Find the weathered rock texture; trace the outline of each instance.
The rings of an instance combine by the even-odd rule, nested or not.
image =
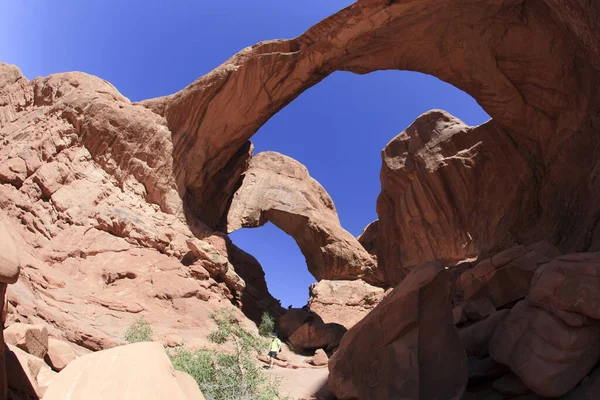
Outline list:
[[[86,399],[101,398],[123,399],[127,398],[192,400],[187,394],[198,394],[197,390],[190,390],[188,382],[177,376],[167,355],[160,344],[147,342],[132,344],[98,352],[81,357],[71,363],[57,375],[54,381],[47,390],[44,399],[51,400],[62,400],[68,397]]]
[[[270,221],[294,238],[306,259],[308,269],[318,280],[327,279],[355,279],[360,278],[372,282],[379,281],[376,263],[355,238],[341,227],[335,207],[330,197],[320,184],[310,176],[306,168],[296,160],[274,152],[265,152],[257,155],[251,160],[240,187],[234,194],[227,216],[227,231],[232,232],[243,227],[259,227]]]
[[[427,215],[423,222],[439,220],[439,232],[456,228],[448,242],[441,242],[442,233],[431,239],[440,241],[440,257],[451,261],[464,253],[494,251],[513,244],[514,239],[527,244],[545,237],[563,251],[594,249],[600,242],[595,230],[600,208],[594,194],[598,192],[596,175],[599,119],[597,86],[600,52],[595,33],[600,7],[596,4],[548,0],[535,2],[490,0],[475,2],[418,2],[358,1],[294,39],[264,42],[243,50],[215,70],[174,95],[147,101],[142,104],[163,116],[172,133],[174,150],[174,171],[179,192],[202,192],[188,204],[193,211],[209,208],[214,193],[203,192],[201,188],[210,187],[248,139],[271,116],[305,90],[338,69],[362,73],[383,69],[407,69],[435,75],[472,95],[494,119],[481,127],[468,128],[453,119],[440,125],[454,125],[456,129],[440,129],[431,138],[442,147],[439,151],[432,148],[429,154],[442,156],[442,163],[429,163],[436,168],[421,187],[438,190],[440,215]],[[377,254],[393,254],[394,260],[379,260],[388,278],[397,281],[404,275],[393,261],[406,260],[408,268],[419,263],[408,249],[399,249],[400,255],[386,250]],[[398,245],[403,243],[401,233],[379,229]],[[418,243],[425,257],[431,257],[434,245]],[[452,131],[460,140],[455,144],[439,141]],[[414,200],[433,202],[435,198],[423,193]],[[453,186],[467,191],[461,197]],[[455,133],[470,130],[468,135]]]
[[[600,359],[600,325],[598,321],[590,325],[578,326],[569,326],[560,319],[553,316],[549,311],[532,306],[525,300],[518,303],[496,330],[489,346],[490,355],[495,360],[510,367],[529,389],[542,396],[549,397],[556,397],[564,395],[583,379]]]
[[[175,331],[190,342],[214,328],[206,317],[216,308],[232,303],[243,304],[249,279],[237,269],[227,249],[210,242],[223,239],[211,230],[221,226],[231,197],[253,151],[247,140],[274,114],[308,88],[338,70],[366,73],[383,69],[404,69],[431,74],[471,94],[494,119],[479,127],[468,127],[444,112],[427,113],[385,148],[376,247],[379,268],[373,273],[367,252],[352,238],[346,248],[328,250],[307,261],[316,277],[337,279],[375,276],[391,287],[405,277],[409,268],[436,257],[450,264],[472,254],[484,258],[517,242],[529,245],[543,238],[564,252],[600,250],[600,178],[599,40],[600,4],[570,0],[393,1],[359,1],[319,23],[298,38],[265,42],[242,50],[225,63],[174,95],[133,104],[107,82],[82,73],[65,73],[27,81],[15,67],[0,63],[0,215],[19,251],[22,278],[8,289],[9,321],[46,322],[63,330],[49,332],[92,350],[120,344],[125,326],[144,313],[162,338]],[[530,306],[522,313],[526,342],[543,343],[549,339],[537,330],[539,320],[574,341],[548,345],[560,348],[557,359],[577,360],[580,369],[595,355],[596,322],[572,327],[580,320],[594,319],[585,308],[538,293],[539,304],[549,304],[550,311]],[[187,244],[196,239],[212,245],[227,262],[190,251]],[[429,374],[420,374],[419,383],[401,390],[434,391],[446,387],[445,380],[426,385]],[[578,369],[545,386],[558,393],[580,373]],[[345,263],[347,249],[366,255],[365,264]],[[2,273],[14,282],[15,268],[2,263]],[[421,323],[420,336],[434,330],[427,317]],[[519,335],[511,333],[507,348],[520,347]],[[384,321],[407,318],[388,310]],[[320,260],[331,256],[328,267],[317,273]],[[457,375],[455,385],[462,380],[460,368],[446,368]],[[445,328],[445,316],[437,321],[435,333]],[[523,366],[520,361],[506,360],[514,371]],[[528,380],[524,374],[521,379],[531,388],[542,381]],[[262,308],[255,294],[246,299]],[[454,336],[432,334],[432,341]],[[517,308],[502,324],[514,321]],[[415,292],[425,294],[435,283]],[[311,241],[322,247],[323,237]],[[300,230],[311,224],[303,220]],[[259,282],[260,274],[249,272]]]
[[[0,64],[0,185],[0,236],[0,274],[2,282],[13,283],[20,270],[11,258],[14,253],[6,250],[8,234],[19,250],[22,279],[8,288],[8,322],[49,323],[50,334],[93,351],[123,343],[124,329],[143,314],[162,339],[176,333],[188,342],[203,341],[214,326],[208,317],[214,310],[234,303],[257,320],[265,309],[278,316],[282,308],[268,293],[260,265],[231,244],[223,234],[214,232],[192,215],[186,214],[174,180],[171,134],[163,118],[142,106],[132,104],[107,82],[83,73],[66,73],[27,81],[14,66]],[[207,251],[201,254],[190,251],[190,241]],[[238,275],[235,264],[240,264]]]
[[[451,309],[447,271],[439,263],[431,263],[414,269],[375,309],[346,333],[337,351],[329,361],[329,388],[339,399],[393,399],[397,398],[418,399],[460,399],[467,383],[467,360],[457,332],[454,326]]]
[[[372,286],[361,280],[349,281],[336,281],[322,280],[310,286],[310,291],[309,310],[317,315],[326,323],[335,323],[340,324],[349,329],[368,314],[373,308],[382,301],[384,294],[384,289]]]
[[[537,213],[537,195],[534,191],[534,176],[525,159],[506,130],[493,120],[474,128],[442,111],[431,111],[421,116],[407,129],[387,144],[382,153],[383,163],[381,173],[382,190],[377,202],[378,233],[387,240],[380,240],[376,249],[379,263],[389,282],[399,282],[409,269],[426,261],[438,259],[451,266],[466,258],[484,254],[513,244],[516,238],[512,231],[515,226],[526,227]],[[529,239],[520,232],[520,241]]]
[[[495,308],[499,308],[523,298],[527,295],[532,277],[540,265],[548,263],[561,254],[555,247],[543,241],[527,247],[520,245],[512,247],[478,263],[475,267],[464,272],[457,280],[457,287],[462,291],[465,302],[489,299]]]

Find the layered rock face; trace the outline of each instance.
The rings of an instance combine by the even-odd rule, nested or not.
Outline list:
[[[98,78],[81,73],[58,74],[28,82],[15,67],[0,63],[0,94],[2,106],[0,160],[0,217],[19,251],[22,279],[7,290],[9,322],[50,323],[50,336],[66,339],[87,349],[98,350],[123,343],[124,329],[143,314],[162,339],[174,332],[187,340],[204,342],[213,325],[208,316],[216,309],[234,304],[254,310],[249,313],[257,318],[267,309],[277,316],[282,308],[267,292],[262,271],[256,260],[249,260],[225,238],[194,218],[185,218],[184,206],[174,182],[171,136],[163,118],[140,105],[133,105],[108,83]],[[2,259],[3,264],[9,284],[15,281],[14,264]],[[235,263],[241,263],[250,284],[235,272]],[[192,252],[189,244],[201,242],[202,252]],[[3,232],[2,249],[8,243]],[[2,250],[3,259],[12,253]]]
[[[534,176],[527,162],[506,130],[491,121],[473,129],[443,111],[431,111],[421,116],[407,129],[387,144],[382,153],[383,163],[381,174],[382,191],[377,200],[378,233],[387,240],[380,240],[376,248],[378,263],[385,274],[388,282],[399,282],[409,269],[430,260],[440,259],[450,266],[466,258],[486,254],[513,244],[517,239],[511,231],[516,225],[525,226],[537,212],[537,197],[532,184]],[[520,241],[527,241],[527,232],[517,232]]]
[[[243,227],[259,227],[269,221],[293,237],[304,255],[310,272],[319,280],[326,279],[362,279],[371,282],[380,282],[376,263],[353,236],[341,227],[335,207],[330,197],[320,184],[312,178],[304,166],[295,160],[275,152],[264,152],[253,157],[248,168],[244,173],[240,188],[234,194],[227,215],[227,231],[232,232]]]

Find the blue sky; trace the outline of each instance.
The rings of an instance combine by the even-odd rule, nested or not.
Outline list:
[[[320,20],[353,2],[346,0],[253,0],[207,1],[105,0],[101,1],[61,0],[0,1],[0,61],[16,64],[28,78],[75,70],[91,73],[111,82],[126,96],[133,101],[174,93],[220,64],[237,51],[262,40],[295,37]],[[472,98],[459,90],[433,77],[407,71],[383,71],[361,76],[339,71],[306,92],[266,123],[253,138],[256,151],[275,150],[299,160],[325,188],[334,200],[343,226],[357,236],[367,224],[376,218],[375,202],[380,190],[379,173],[381,165],[380,153],[387,142],[404,129],[420,114],[434,108],[444,109],[471,125],[480,124],[490,118]],[[309,284],[315,281],[306,268],[304,259],[292,238],[269,224],[262,228],[241,230],[231,235],[234,243],[255,256],[262,263],[270,290],[284,304],[304,305],[307,299]]]

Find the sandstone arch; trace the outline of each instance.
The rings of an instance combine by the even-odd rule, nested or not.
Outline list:
[[[600,127],[597,86],[600,52],[594,33],[599,29],[600,5],[582,5],[576,1],[526,0],[429,1],[360,1],[317,24],[295,39],[263,42],[241,51],[219,67],[176,94],[141,103],[166,118],[173,140],[173,171],[179,192],[193,214],[214,227],[219,225],[225,208],[223,191],[216,193],[216,187],[227,187],[230,196],[238,174],[223,175],[222,170],[243,163],[246,152],[240,150],[263,123],[302,92],[335,71],[344,70],[361,74],[384,69],[413,70],[433,75],[469,93],[488,113],[527,165],[537,199],[535,221],[531,226],[513,226],[512,230],[528,229],[534,239],[547,238],[565,251],[595,249],[600,245],[595,225],[600,219],[600,208],[594,198],[599,184],[595,178],[598,140],[594,134]]]
[[[243,227],[259,227],[269,221],[294,238],[306,259],[308,269],[317,280],[328,279],[351,280],[361,278],[370,283],[382,283],[375,261],[352,235],[342,228],[333,202],[323,187],[310,176],[306,168],[296,160],[275,152],[263,152],[252,158],[248,168],[243,175],[241,186],[234,194],[227,216],[227,234]]]

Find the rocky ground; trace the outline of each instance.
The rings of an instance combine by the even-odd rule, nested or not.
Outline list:
[[[107,81],[76,71],[27,80],[16,66],[0,63],[0,288],[3,333],[0,345],[0,398],[23,396],[63,399],[68,391],[82,398],[97,390],[99,372],[117,388],[113,399],[128,391],[144,398],[199,398],[196,384],[174,371],[162,346],[212,347],[207,337],[217,327],[210,314],[228,307],[245,330],[255,333],[263,311],[277,317],[279,333],[296,353],[267,373],[280,378],[289,395],[307,398],[318,387],[320,397],[347,399],[594,399],[600,397],[600,271],[599,132],[600,5],[590,2],[542,0],[537,1],[395,2],[374,0],[355,3],[294,39],[263,42],[239,52],[220,66],[174,95],[132,103]],[[382,69],[405,69],[431,74],[471,94],[493,119],[473,128],[444,111],[433,110],[422,115],[383,148],[378,218],[356,239],[341,227],[331,198],[298,161],[272,151],[255,155],[249,139],[265,121],[302,92],[337,70],[365,73]],[[310,288],[309,308],[286,311],[269,293],[260,263],[232,243],[226,233],[269,221],[295,238],[318,282]],[[155,343],[123,346],[126,328],[142,316],[153,326]],[[127,379],[131,370],[143,367],[148,382]],[[151,390],[158,381],[165,392]]]

